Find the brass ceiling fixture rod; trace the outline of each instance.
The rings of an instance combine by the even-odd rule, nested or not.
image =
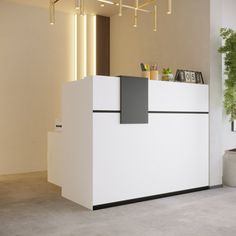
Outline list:
[[[62,0],[49,0],[49,10],[50,14],[49,16],[50,24],[53,25],[55,24],[55,7],[56,3],[57,3]],[[84,0],[75,0],[75,9],[80,11],[80,15],[84,15],[85,14],[84,9]]]
[[[103,3],[103,7],[105,3],[106,4],[117,6],[119,7],[118,15],[121,16],[123,15],[123,8],[125,8],[134,10],[134,22],[133,26],[136,27],[138,26],[138,12],[153,13],[154,19],[154,25],[153,30],[157,32],[157,17],[158,11],[157,4],[157,0],[147,0],[140,4],[138,0],[134,0],[134,5],[129,5],[122,3],[125,1],[121,0],[114,1],[112,0],[96,0],[99,2]],[[59,2],[61,0],[49,0],[50,18],[50,24],[54,25],[55,23],[55,4]],[[84,0],[75,0],[75,9],[79,10],[80,15],[85,15],[84,6]],[[168,15],[172,14],[172,0],[166,0],[168,4],[167,9],[167,13]],[[146,9],[144,8],[151,5],[154,4],[153,10]]]
[[[119,7],[119,11],[118,15],[121,16],[122,16],[122,9],[125,8],[131,9],[134,10],[134,22],[133,26],[136,27],[138,26],[138,12],[154,13],[153,14],[154,20],[154,24],[153,31],[157,31],[157,15],[158,13],[157,0],[147,0],[141,3],[139,3],[139,0],[134,0],[134,5],[129,5],[122,3],[125,1],[119,0],[120,1],[106,0],[96,0],[102,3],[107,4],[114,5]],[[165,12],[169,15],[172,14],[172,0],[166,0],[168,5],[167,8],[167,12]],[[149,5],[154,5],[153,8],[153,10],[145,9],[145,7],[151,6]]]

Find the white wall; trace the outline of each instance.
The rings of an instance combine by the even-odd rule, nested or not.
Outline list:
[[[209,19],[209,1],[203,0],[173,0],[173,15],[166,15],[167,7],[167,0],[160,0],[158,3],[158,28],[157,32],[153,32],[153,18],[151,14],[141,14],[138,23],[138,28],[133,28],[133,11],[124,11],[124,17],[115,16],[111,17],[111,75],[118,75],[122,74],[129,75],[135,75],[139,76],[141,74],[139,66],[140,62],[149,63],[158,63],[160,71],[164,67],[171,67],[174,71],[177,69],[189,69],[202,71],[206,81],[209,81],[209,32],[210,28]]]
[[[228,116],[226,116],[223,105],[224,81],[227,78],[224,74],[224,62],[221,55],[217,50],[222,44],[222,40],[219,35],[221,27],[229,27],[236,30],[236,17],[235,13],[236,5],[236,0],[211,0],[211,4],[210,19],[211,24],[210,45],[211,43],[210,58],[211,63],[210,66],[210,134],[210,185],[219,185],[222,181],[222,158],[225,150],[231,149],[236,147],[236,133],[231,132],[231,123]]]
[[[50,26],[48,22],[48,10],[21,5],[18,5],[1,0],[0,3],[0,106],[1,110],[0,123],[0,174],[5,174],[45,170],[46,166],[47,140],[47,132],[53,129],[55,117],[56,118],[61,116],[60,104],[61,96],[61,86],[63,82],[73,79],[73,30],[73,17],[64,13],[56,13],[57,22],[55,26]]]
[[[223,155],[222,148],[223,142],[222,135],[222,120],[223,104],[222,75],[222,61],[220,53],[218,53],[218,49],[221,45],[220,30],[222,22],[222,17],[221,13],[222,5],[222,0],[210,0],[210,18],[209,18],[211,26],[210,35],[210,68],[210,81],[209,85],[210,89],[210,185],[213,186],[222,184],[222,159]]]
[[[236,16],[235,12],[236,6],[236,1],[234,0],[223,0],[222,11],[222,27],[228,27],[233,29],[236,30]],[[236,133],[231,131],[231,123],[228,116],[227,117],[224,111],[223,116],[223,151],[234,148],[236,147]],[[226,78],[226,77],[224,74],[224,65],[223,67],[223,75],[222,73],[223,81],[223,85]]]

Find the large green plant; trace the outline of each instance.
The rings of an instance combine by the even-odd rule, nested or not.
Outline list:
[[[226,28],[222,28],[220,33],[221,37],[224,39],[224,44],[223,46],[219,48],[219,52],[225,55],[225,61],[224,59],[225,67],[225,73],[227,76],[227,80],[226,78],[225,83],[224,104],[225,110],[227,115],[230,115],[230,119],[231,121],[236,120],[236,33],[234,30]]]

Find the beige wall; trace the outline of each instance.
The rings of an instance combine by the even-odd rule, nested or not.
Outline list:
[[[28,6],[18,5],[1,0],[0,3],[0,106],[1,110],[0,121],[0,174],[5,174],[44,170],[46,169],[47,138],[47,132],[53,129],[55,117],[56,118],[61,116],[60,106],[61,94],[61,86],[63,82],[73,78],[73,57],[72,53],[73,47],[73,17],[63,13],[57,13],[57,24],[53,27],[48,24],[48,10]]]
[[[138,29],[133,27],[133,11],[125,11],[123,17],[115,16],[111,17],[111,75],[118,75],[122,74],[127,75],[140,75],[140,70],[139,66],[140,62],[151,63],[157,62],[161,71],[163,67],[170,67],[175,70],[178,68],[202,71],[204,76],[207,81],[209,80],[209,33],[210,29],[209,14],[209,1],[203,0],[177,0],[173,1],[173,13],[170,17],[166,14],[167,8],[167,0],[160,0],[158,6],[158,28],[157,32],[153,32],[153,18],[150,14],[140,16]]]

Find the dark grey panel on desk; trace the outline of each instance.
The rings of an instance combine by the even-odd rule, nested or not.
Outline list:
[[[144,78],[136,77],[120,76],[120,88],[121,94],[120,99],[121,97],[121,107],[120,123],[123,124],[143,124],[148,123],[148,79]]]

